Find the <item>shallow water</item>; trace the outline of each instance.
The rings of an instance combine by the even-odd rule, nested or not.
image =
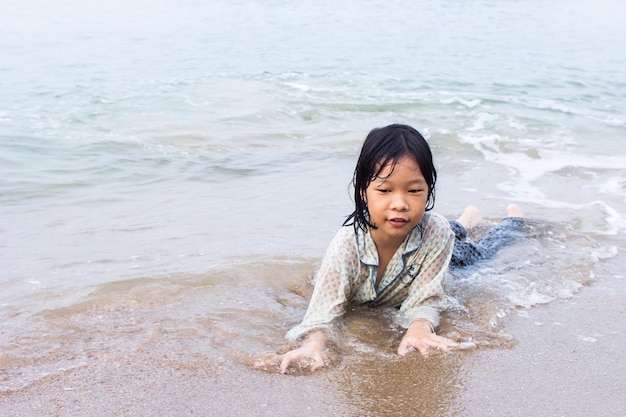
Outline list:
[[[213,364],[252,363],[256,355],[277,350],[286,331],[302,318],[311,289],[309,283],[326,245],[351,209],[348,186],[360,144],[370,128],[394,122],[410,123],[424,133],[433,148],[439,173],[436,211],[453,218],[469,203],[479,205],[487,219],[495,222],[509,202],[516,201],[539,223],[533,237],[505,250],[493,262],[459,273],[448,281],[451,309],[444,318],[442,333],[480,347],[505,348],[515,343],[515,336],[501,332],[499,321],[513,311],[569,297],[594,280],[599,261],[617,256],[626,229],[626,124],[624,28],[619,19],[625,10],[620,2],[480,2],[435,2],[398,7],[394,2],[323,3],[245,2],[126,3],[114,1],[95,7],[67,0],[51,6],[44,2],[7,2],[0,18],[0,76],[1,194],[0,221],[0,355],[2,392],[11,392],[48,376],[98,360],[140,354]],[[384,358],[394,365],[393,351],[402,333],[391,326],[390,310],[350,314],[344,326],[344,339],[334,349],[336,367],[367,369],[364,363]]]

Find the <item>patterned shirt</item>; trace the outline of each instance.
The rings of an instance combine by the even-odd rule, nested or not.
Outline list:
[[[314,329],[327,330],[332,321],[344,313],[349,303],[362,304],[374,307],[381,306],[398,307],[402,316],[401,323],[405,328],[413,321],[419,318],[427,319],[436,327],[439,322],[439,311],[445,307],[443,280],[453,251],[454,237],[448,221],[440,215],[433,213],[425,213],[423,220],[411,230],[393,256],[385,270],[378,287],[375,284],[378,267],[378,253],[370,232],[349,226],[342,227],[332,240],[316,275],[314,291],[308,309],[302,322],[287,333],[286,338],[294,341]]]

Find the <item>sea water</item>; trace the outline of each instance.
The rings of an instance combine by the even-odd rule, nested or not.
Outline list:
[[[476,268],[452,274],[447,284],[451,309],[444,317],[443,331],[468,345],[508,347],[515,335],[501,335],[498,322],[511,311],[570,297],[597,278],[597,265],[605,259],[623,255],[626,208],[626,48],[625,5],[617,1],[315,1],[156,1],[58,2],[6,0],[0,15],[0,357],[2,390],[9,391],[105,356],[113,359],[139,351],[170,354],[182,361],[200,358],[208,362],[240,361],[281,345],[283,334],[303,317],[311,287],[310,281],[329,241],[352,209],[350,182],[360,145],[371,128],[397,122],[410,124],[422,132],[432,146],[439,175],[435,210],[452,219],[468,204],[476,204],[489,222],[497,222],[509,202],[517,203],[536,221],[528,238],[502,251],[497,258]],[[389,319],[395,312],[384,310],[348,316],[344,343],[362,354],[387,355],[391,350],[376,344],[382,334],[400,340]]]

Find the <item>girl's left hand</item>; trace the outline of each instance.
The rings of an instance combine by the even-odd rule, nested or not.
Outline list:
[[[450,339],[438,335],[432,332],[430,323],[420,320],[416,320],[411,323],[400,343],[397,350],[398,354],[403,356],[414,350],[419,351],[423,356],[428,357],[430,348],[434,348],[444,352],[449,352],[451,348],[457,346],[458,344]]]

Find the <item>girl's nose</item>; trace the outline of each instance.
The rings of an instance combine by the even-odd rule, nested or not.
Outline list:
[[[404,211],[408,210],[408,203],[406,199],[406,198],[400,194],[398,194],[393,197],[390,207],[392,210],[399,211]]]

